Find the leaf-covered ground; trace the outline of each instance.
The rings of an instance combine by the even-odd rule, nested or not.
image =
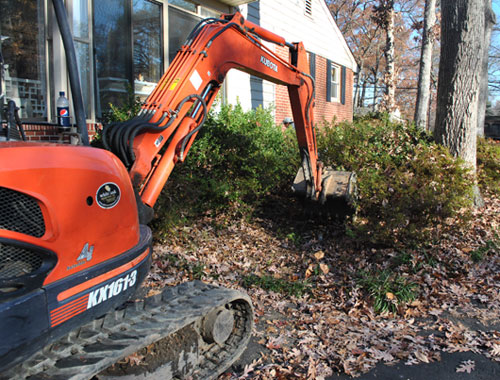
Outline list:
[[[225,379],[321,379],[339,373],[357,376],[368,371],[381,361],[389,365],[399,361],[408,365],[439,361],[443,352],[475,352],[500,364],[500,207],[500,199],[486,198],[486,207],[476,211],[473,224],[467,229],[446,234],[422,247],[398,249],[361,245],[353,238],[347,238],[341,226],[309,218],[301,211],[301,206],[292,199],[276,198],[258,215],[245,219],[202,217],[192,225],[172,233],[167,243],[156,245],[152,271],[146,283],[150,294],[165,286],[197,279],[227,287],[243,289],[251,296],[255,310],[254,353],[220,378]],[[375,293],[370,294],[370,286],[381,278],[402,284],[412,297],[391,288],[382,288],[377,301],[392,312],[374,313]],[[474,372],[474,362],[463,362],[456,372]],[[408,300],[405,304],[397,303],[402,299]]]

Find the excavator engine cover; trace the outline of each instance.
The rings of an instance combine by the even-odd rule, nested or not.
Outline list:
[[[9,163],[0,167],[0,326],[0,379],[6,368],[24,360],[54,339],[122,304],[131,297],[149,270],[151,258],[151,232],[148,227],[139,224],[135,197],[126,169],[112,153],[100,149],[52,144],[40,144],[20,142],[6,142],[0,146],[0,162]]]

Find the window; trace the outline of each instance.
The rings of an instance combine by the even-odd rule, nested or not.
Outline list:
[[[339,101],[339,94],[340,74],[339,76],[340,69],[339,67],[333,64],[331,66],[330,78],[331,82],[331,93],[330,100],[333,101]]]
[[[220,17],[220,12],[183,0],[169,0],[168,29],[169,40],[168,43],[169,62],[171,63],[193,29],[198,24],[201,19],[211,17],[216,18]]]
[[[197,9],[196,5],[193,3],[189,1],[181,0],[169,0],[169,5],[174,5],[180,8],[182,8],[188,11],[190,11],[196,13]]]
[[[145,99],[150,94],[161,77],[163,73],[163,48],[161,28],[162,23],[161,14],[162,10],[160,4],[147,1],[142,1],[134,0],[133,15],[133,55],[134,83],[135,95]]]
[[[72,17],[73,25],[73,32],[74,44],[77,58],[84,106],[87,119],[92,118],[92,90],[91,83],[92,73],[91,68],[90,45],[89,8],[88,0],[73,0]]]
[[[187,38],[195,26],[202,19],[198,16],[184,11],[175,7],[169,6],[169,24],[168,28],[169,38],[169,62],[172,62],[178,51],[186,41]]]
[[[0,50],[5,64],[4,71],[4,88],[7,98],[15,101],[17,105],[21,107],[20,117],[38,120],[44,119],[47,115],[47,92],[46,69],[45,38],[44,0],[12,0],[7,2],[2,2],[2,16],[0,20]]]
[[[120,105],[124,103],[132,92],[144,99],[151,92],[163,73],[162,22],[162,3],[145,0],[94,0],[94,40],[96,73],[97,77],[95,93],[99,102],[98,107],[98,116],[109,109],[109,104]]]
[[[345,66],[340,66],[333,63],[329,60],[327,60],[326,69],[327,88],[326,101],[329,102],[339,102],[343,105],[347,104],[346,103],[346,90],[347,74],[347,70]]]
[[[221,15],[221,13],[208,8],[202,7],[200,6],[199,14],[203,17],[201,18],[211,18],[209,17],[215,18],[219,18]]]
[[[202,6],[192,0],[65,0],[77,58],[83,97],[87,119],[93,120],[101,118],[103,113],[109,110],[109,104],[123,105],[132,94],[144,100],[151,92],[163,74],[168,62],[172,60],[188,35],[201,18],[219,16],[220,12]],[[55,103],[60,91],[64,91],[72,103],[64,50],[59,29],[50,0],[9,0],[2,2],[0,25],[0,51],[5,64],[3,87],[8,98],[14,100],[21,108],[20,117],[34,121],[55,121]]]

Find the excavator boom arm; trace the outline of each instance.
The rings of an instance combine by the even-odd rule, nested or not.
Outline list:
[[[176,163],[184,160],[229,70],[234,68],[275,83],[287,86],[291,104],[298,143],[300,148],[309,197],[315,199],[321,188],[321,166],[317,161],[317,152],[314,125],[313,107],[314,103],[314,80],[309,74],[309,66],[306,52],[302,43],[287,43],[283,38],[244,19],[240,13],[224,16],[220,19],[206,19],[200,22],[187,39],[168,69],[146,101],[137,117],[127,122],[113,125],[105,129],[103,136],[108,147],[118,155],[129,169],[133,184],[138,190],[143,202],[152,208]],[[290,48],[289,60],[282,59],[261,40]]]

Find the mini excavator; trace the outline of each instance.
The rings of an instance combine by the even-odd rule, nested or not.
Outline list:
[[[140,378],[170,379],[177,378],[213,379],[227,369],[243,352],[251,336],[253,313],[249,297],[243,293],[198,282],[192,282],[165,289],[162,294],[133,302],[128,302],[148,273],[152,252],[152,235],[147,225],[152,219],[154,205],[176,163],[184,161],[229,70],[237,69],[288,87],[296,133],[302,162],[292,188],[298,195],[321,204],[340,199],[349,204],[354,193],[354,174],[324,168],[318,159],[313,118],[314,84],[303,43],[288,43],[283,38],[248,21],[239,13],[202,20],[193,30],[164,75],[142,106],[138,115],[129,121],[111,124],[103,129],[102,138],[107,149],[59,144],[6,141],[0,143],[0,353],[0,379],[89,379],[120,360],[162,339],[166,340],[172,355],[151,374]],[[283,59],[266,46],[265,41],[289,48],[289,59]]]

